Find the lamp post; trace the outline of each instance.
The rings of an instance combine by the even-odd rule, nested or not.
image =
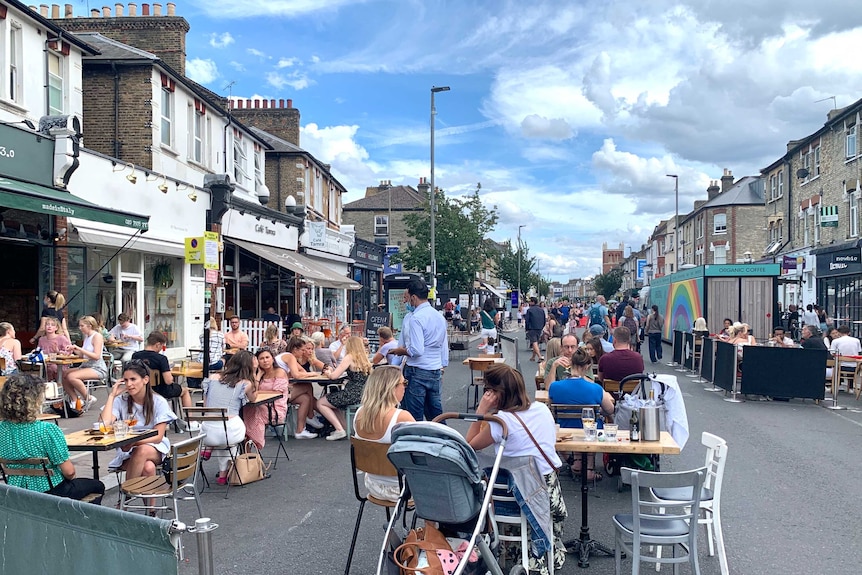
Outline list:
[[[435,225],[436,215],[435,161],[435,118],[436,114],[435,99],[435,94],[439,92],[449,91],[450,87],[446,86],[436,87],[432,86],[431,91],[430,126],[430,181],[431,195],[430,199],[431,219],[430,229],[431,239],[431,271],[433,296],[436,300],[437,278],[436,245]]]
[[[518,287],[517,285],[518,293],[518,305],[520,309],[521,297],[521,258],[522,260],[521,251],[521,229],[527,225],[519,225],[518,230],[518,275],[517,279]]]
[[[666,174],[667,177],[675,178],[675,204],[674,237],[674,247],[677,272],[679,269],[680,262],[679,253],[679,230],[678,226],[679,222],[679,211],[678,188],[678,175],[672,174]]]

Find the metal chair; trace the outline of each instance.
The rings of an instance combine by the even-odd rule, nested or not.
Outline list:
[[[709,546],[709,556],[714,556],[717,548],[722,575],[729,575],[723,537],[720,511],[721,491],[728,447],[725,440],[706,431],[702,435],[702,443],[706,448],[706,475],[701,493],[700,508],[702,514],[697,523],[706,526]],[[688,488],[653,488],[651,492],[654,498],[667,506],[677,506],[692,496]],[[662,554],[660,545],[657,549],[657,558]],[[657,564],[657,572],[661,565]],[[658,510],[663,513],[663,507]]]
[[[622,553],[629,553],[632,557],[632,575],[640,574],[640,563],[644,561],[677,564],[688,562],[694,575],[700,575],[697,553],[697,533],[696,524],[702,489],[707,471],[705,466],[691,471],[670,473],[639,471],[623,467],[621,471],[623,482],[632,484],[632,514],[614,514],[613,521],[615,532],[615,574],[621,575]],[[641,488],[681,488],[690,490],[691,497],[679,501],[673,512],[659,512],[666,504],[657,502],[649,495],[642,493]],[[642,545],[672,545],[673,556],[666,558],[642,554],[641,549]],[[687,552],[684,556],[676,557],[676,548],[678,544]]]
[[[227,425],[228,417],[226,408],[212,407],[183,407],[184,418],[187,423],[197,422],[202,425],[207,422],[221,422],[223,426],[225,439],[228,437]],[[236,456],[244,443],[244,439],[236,444],[221,446],[208,446],[208,448],[218,450],[227,450],[233,466],[236,466]],[[210,486],[202,465],[203,460],[200,461],[201,474],[207,486]],[[225,499],[227,499],[231,484],[229,480],[226,484]],[[189,435],[192,436],[193,432],[189,425]],[[243,485],[241,480],[239,480],[241,486]]]
[[[510,491],[506,483],[495,483],[493,487],[492,496],[493,505],[491,509],[490,518],[496,523],[497,537],[504,547],[508,543],[514,543],[518,545],[521,553],[520,563],[525,573],[529,572],[530,543],[527,517],[520,510],[516,499]],[[551,538],[551,547],[546,556],[546,564],[550,575],[554,574],[553,538]],[[508,534],[504,531],[516,531],[518,533]],[[505,551],[500,555],[505,557]],[[505,511],[514,511],[511,514]]]
[[[469,358],[468,362],[470,367],[471,375],[470,383],[467,388],[467,403],[466,412],[477,407],[479,399],[479,388],[484,387],[484,372],[495,363],[494,358]],[[471,391],[473,391],[474,399],[472,408],[469,401]]]
[[[40,458],[29,458],[17,460],[4,458],[0,459],[0,477],[4,482],[8,484],[8,476],[31,477],[45,476],[52,490],[55,486],[53,479],[53,470],[49,468],[50,460],[45,457]]]

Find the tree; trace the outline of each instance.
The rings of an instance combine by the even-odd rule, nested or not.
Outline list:
[[[621,286],[623,277],[622,270],[617,267],[606,274],[598,274],[593,280],[593,284],[595,292],[608,298],[612,298],[617,292]]]
[[[435,224],[437,271],[438,283],[446,284],[452,289],[467,291],[472,287],[477,272],[484,267],[491,254],[483,238],[494,229],[498,218],[495,210],[488,210],[479,199],[478,188],[473,193],[463,198],[448,198],[442,190],[436,190],[436,215]],[[422,211],[408,214],[403,218],[408,234],[416,239],[416,243],[402,252],[396,260],[404,263],[407,269],[424,270],[431,264],[430,245],[430,197],[422,206]]]
[[[536,258],[529,256],[529,249],[522,238],[521,243],[520,255],[517,246],[513,246],[510,239],[505,242],[506,249],[496,255],[495,262],[497,270],[497,276],[513,289],[518,289],[523,301],[524,288],[536,283],[530,280],[536,275],[531,272],[535,266]],[[518,285],[519,274],[518,271],[518,262],[520,258],[520,285]]]

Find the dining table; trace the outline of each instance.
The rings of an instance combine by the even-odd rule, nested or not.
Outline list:
[[[279,444],[274,462],[273,467],[277,469],[277,464],[280,453],[284,453],[285,457],[290,460],[284,444],[284,428],[285,422],[279,422],[278,413],[275,408],[275,402],[284,397],[284,393],[277,391],[258,391],[255,400],[247,402],[242,409],[264,405],[267,407],[267,425],[273,432]],[[277,426],[282,426],[282,430],[280,433]]]
[[[462,360],[462,365],[466,366],[470,366],[470,361],[491,361],[496,364],[500,364],[505,363],[505,358],[501,357],[495,357],[491,358],[487,357],[469,357]]]
[[[185,362],[182,364],[171,366],[171,374],[175,377],[181,377],[186,379],[190,377],[199,379],[203,378],[203,364],[196,362]]]
[[[65,438],[69,451],[92,452],[93,479],[99,479],[99,467],[98,456],[99,452],[103,452],[133,444],[141,440],[153,437],[159,433],[156,429],[131,430],[123,437],[118,437],[113,433],[103,433],[92,430],[82,430],[65,434]]]
[[[680,454],[681,448],[668,432],[662,430],[659,441],[630,441],[628,430],[619,430],[615,441],[600,441],[603,436],[591,441],[586,441],[583,429],[577,428],[561,428],[557,433],[557,440],[555,448],[557,452],[573,452],[581,454],[581,486],[582,514],[579,538],[565,543],[568,550],[579,555],[578,565],[584,568],[589,566],[589,558],[591,554],[599,552],[610,556],[614,556],[614,550],[606,545],[590,537],[588,517],[588,508],[587,453],[607,453],[653,455]]]
[[[57,366],[57,380],[58,385],[62,385],[64,368],[67,366],[77,367],[78,366],[86,361],[84,358],[72,355],[58,355],[53,358],[49,357],[45,359],[45,363]]]

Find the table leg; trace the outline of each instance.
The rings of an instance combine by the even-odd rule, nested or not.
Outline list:
[[[97,480],[99,479],[99,472],[98,451],[92,451],[93,463],[93,478]]]
[[[268,424],[272,429],[278,441],[279,445],[276,451],[276,457],[273,465],[276,470],[280,452],[283,452],[288,461],[290,460],[283,441],[284,437],[286,422],[286,420],[281,433],[278,432],[278,415],[272,403],[267,403],[268,417]]]
[[[587,480],[588,474],[588,454],[584,451],[581,455],[581,473],[582,517],[582,521],[579,538],[571,541],[565,542],[566,547],[569,552],[578,554],[578,566],[582,568],[589,568],[589,558],[591,553],[603,553],[609,556],[614,556],[614,550],[596,540],[592,540],[590,536],[588,521],[588,484]]]

